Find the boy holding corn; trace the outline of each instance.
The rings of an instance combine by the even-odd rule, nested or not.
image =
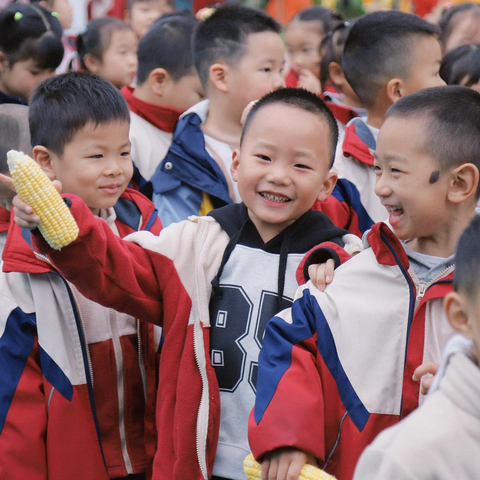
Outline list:
[[[36,254],[29,243],[31,237],[13,223],[8,234],[3,257],[3,270],[0,274],[0,292],[2,296],[0,326],[0,478],[63,480],[67,478],[86,478],[98,480],[113,478],[145,479],[151,465],[155,443],[154,411],[156,382],[156,346],[154,328],[129,316],[101,306],[87,299],[58,273],[45,256]],[[88,210],[116,237],[139,230],[149,230],[157,235],[161,227],[153,204],[137,192],[126,188],[133,170],[130,154],[128,107],[120,92],[107,82],[95,76],[71,73],[47,80],[38,86],[31,101],[29,116],[34,159],[50,179],[60,180],[65,191],[74,193],[84,200]]]
[[[194,217],[164,229],[158,237],[145,233],[134,234],[125,242],[115,237],[88,210],[78,198],[71,197],[71,210],[80,227],[79,238],[60,252],[51,251],[40,236],[33,235],[37,250],[47,254],[55,266],[87,296],[107,306],[126,312],[134,312],[139,318],[162,326],[164,333],[157,406],[157,428],[159,435],[154,465],[154,478],[164,480],[244,479],[242,463],[249,450],[247,435],[247,419],[254,402],[257,360],[266,324],[272,315],[289,305],[296,287],[295,272],[306,252],[322,242],[326,248],[320,251],[335,257],[338,262],[348,256],[343,248],[346,231],[336,228],[324,214],[310,210],[316,199],[325,199],[334,187],[336,176],[330,172],[338,134],[335,119],[327,107],[316,95],[303,90],[281,89],[268,94],[251,109],[245,124],[240,146],[233,154],[232,173],[245,203],[223,207],[204,217]],[[32,229],[38,219],[29,215],[30,209],[16,197],[16,222]]]

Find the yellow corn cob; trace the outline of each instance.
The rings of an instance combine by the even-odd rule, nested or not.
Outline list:
[[[335,477],[328,474],[322,470],[311,465],[306,464],[302,469],[298,480],[335,480]],[[255,461],[253,455],[249,454],[245,459],[243,465],[244,472],[248,480],[261,480],[261,465]]]
[[[28,156],[11,149],[7,154],[7,161],[16,191],[22,200],[32,207],[34,213],[40,217],[38,227],[45,239],[53,249],[59,250],[73,241],[77,238],[79,231],[78,227],[68,208],[48,177],[44,173],[38,164]]]

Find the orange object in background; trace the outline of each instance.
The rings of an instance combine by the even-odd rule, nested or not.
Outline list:
[[[286,25],[296,14],[305,9],[313,6],[314,4],[312,0],[269,0],[265,9],[266,14],[267,13],[277,20],[280,24]]]

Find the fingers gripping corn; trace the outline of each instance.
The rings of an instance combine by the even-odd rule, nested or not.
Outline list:
[[[73,241],[77,238],[79,231],[78,227],[68,208],[50,180],[44,173],[38,164],[29,157],[21,152],[10,150],[7,154],[7,161],[16,191],[22,200],[32,207],[34,213],[41,217],[38,227],[45,239],[53,249],[59,250]]]
[[[300,475],[299,480],[335,480],[335,477],[328,474],[322,470],[311,465],[304,465]],[[244,472],[248,480],[261,480],[261,465],[255,461],[253,455],[249,454],[245,459],[243,465]]]

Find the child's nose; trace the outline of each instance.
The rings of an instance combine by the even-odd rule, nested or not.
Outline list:
[[[383,175],[377,175],[375,184],[375,188],[374,190],[376,195],[381,198],[389,196],[391,194],[391,190],[388,184]]]
[[[288,173],[288,169],[282,165],[272,165],[269,172],[267,176],[267,180],[271,183],[278,185],[288,185],[291,183],[291,179]]]

